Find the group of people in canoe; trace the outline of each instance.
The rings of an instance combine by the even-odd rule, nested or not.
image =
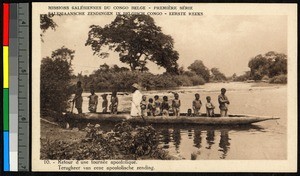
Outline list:
[[[132,92],[131,109],[130,114],[132,117],[136,117],[143,116],[141,117],[154,116],[161,116],[168,117],[170,114],[176,117],[180,116],[180,112],[181,102],[178,93],[174,93],[174,98],[170,104],[167,96],[163,96],[161,101],[159,96],[155,95],[152,99],[150,96],[147,100],[147,96],[141,93],[141,87],[136,83],[132,85],[133,90]],[[108,107],[109,102],[107,98],[107,94],[102,94],[101,96],[103,100],[102,103],[102,112],[105,113],[117,114],[119,101],[117,96],[117,92],[113,91],[111,95],[110,104]],[[230,102],[225,94],[227,89],[221,88],[221,93],[218,97],[218,101],[220,110],[220,116],[222,117],[227,116],[228,106]],[[202,106],[202,103],[200,99],[200,94],[196,93],[195,98],[192,103],[192,108],[189,108],[185,115],[190,117],[197,116],[201,116],[200,110]],[[83,100],[82,96],[83,90],[81,86],[81,82],[78,80],[75,96],[73,100],[75,107],[78,111],[78,113],[82,113],[82,104]],[[92,86],[90,90],[91,95],[88,96],[89,100],[89,106],[88,108],[90,112],[95,113],[97,112],[98,101],[98,97],[95,93],[95,90]],[[214,112],[215,108],[214,104],[211,101],[211,97],[207,95],[205,105],[207,117],[213,117],[215,116]]]

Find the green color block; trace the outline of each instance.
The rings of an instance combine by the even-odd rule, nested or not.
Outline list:
[[[5,131],[9,131],[9,89],[3,89],[3,130]]]

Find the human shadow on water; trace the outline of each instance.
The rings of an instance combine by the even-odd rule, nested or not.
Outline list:
[[[207,150],[212,152],[216,152],[220,153],[220,159],[226,159],[227,156],[230,150],[230,133],[239,132],[243,131],[244,132],[265,132],[265,129],[263,127],[256,125],[251,125],[229,126],[207,126],[203,125],[173,124],[156,124],[152,125],[156,130],[159,136],[160,145],[166,150],[170,150],[171,147],[174,146],[177,153],[183,152],[179,149],[181,149],[183,145],[191,145],[190,143],[182,142],[182,140],[192,140],[192,147],[197,151],[196,155],[200,156],[201,154],[200,150]],[[103,131],[110,132],[114,127],[115,123],[101,123],[100,127]],[[203,140],[207,140],[205,144]],[[185,152],[190,152],[189,150]]]
[[[207,130],[206,133],[206,141],[208,145],[206,148],[207,149],[211,149],[212,145],[216,143],[214,142],[215,138],[215,131],[213,130]]]
[[[175,147],[176,151],[178,151],[180,144],[181,138],[180,129],[176,128],[177,129],[171,129],[166,128],[159,130],[159,134],[161,143],[164,149],[168,149],[170,147],[169,144],[169,143],[173,142],[173,143]]]
[[[177,152],[178,150],[180,145],[181,137],[181,133],[180,129],[174,129],[172,134],[173,136],[174,143],[176,150]]]
[[[230,132],[237,131],[246,131],[251,132],[255,131],[264,132],[264,128],[256,125],[238,126],[230,126],[232,127],[224,126],[197,126],[175,125],[171,125],[165,126],[157,125],[153,127],[157,129],[158,133],[162,135],[161,141],[164,145],[168,145],[170,142],[174,142],[176,152],[178,153],[181,146],[186,144],[181,142],[182,138],[187,138],[188,140],[193,139],[193,146],[198,150],[197,155],[201,155],[200,150],[211,150],[211,152],[220,152],[220,159],[226,159],[227,156],[230,150],[230,140],[231,140],[229,136]],[[206,139],[206,145],[204,145],[202,139]],[[219,147],[213,147],[217,143]],[[206,134],[206,137],[202,136]]]
[[[194,132],[194,139],[193,137],[194,147],[195,147],[199,149],[203,146],[201,146],[202,139],[201,135],[202,131],[200,130],[195,129]]]
[[[170,136],[171,138],[170,134],[169,129],[165,129],[167,128],[163,129],[160,131],[160,137],[161,135],[160,140],[163,144],[163,148],[165,149],[168,149],[169,147],[169,142],[171,141]]]
[[[228,130],[221,130],[219,145],[220,149],[218,150],[222,152],[222,153],[220,158],[223,159],[225,159],[230,148],[230,146],[229,148],[230,144],[229,140],[232,140],[229,137]]]

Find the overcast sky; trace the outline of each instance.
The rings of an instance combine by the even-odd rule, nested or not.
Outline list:
[[[263,54],[269,51],[274,51],[287,54],[287,20],[286,16],[273,16],[212,16],[190,17],[191,16],[177,17],[163,16],[159,17],[153,16],[156,24],[162,28],[163,33],[172,36],[175,42],[175,48],[179,53],[178,65],[186,68],[196,60],[202,60],[208,68],[217,67],[227,76],[231,76],[233,73],[242,74],[249,69],[247,65],[250,58],[259,54]],[[58,26],[55,31],[51,30],[47,30],[43,37],[44,43],[42,43],[42,57],[50,56],[51,52],[63,46],[75,50],[75,57],[73,61],[73,68],[75,74],[82,72],[84,74],[90,74],[102,64],[106,63],[109,65],[116,64],[120,66],[128,66],[119,61],[118,53],[111,53],[109,58],[104,59],[94,56],[90,46],[84,46],[88,35],[89,26],[93,24],[103,26],[110,23],[116,16],[64,16],[60,17],[56,16],[52,19],[54,19]],[[160,73],[165,70],[153,64],[149,64],[150,72],[156,73]]]

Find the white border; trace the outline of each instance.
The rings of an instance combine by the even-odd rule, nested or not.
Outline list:
[[[207,15],[287,15],[288,19],[288,87],[288,101],[287,144],[287,160],[199,160],[195,161],[185,160],[174,161],[148,160],[137,161],[141,166],[150,165],[155,167],[155,171],[168,172],[255,172],[297,172],[297,4],[232,4],[190,3],[187,5],[193,5],[196,9],[200,9]],[[32,171],[58,171],[57,164],[51,164],[45,165],[40,158],[40,96],[39,92],[40,78],[41,44],[40,33],[40,23],[39,14],[47,11],[47,6],[51,4],[70,5],[69,3],[32,3],[32,108]],[[87,5],[115,5],[116,3],[90,3]],[[117,3],[120,5],[131,5],[131,3]],[[81,3],[71,3],[73,5],[84,5]],[[134,3],[134,5],[140,5],[146,3]]]

